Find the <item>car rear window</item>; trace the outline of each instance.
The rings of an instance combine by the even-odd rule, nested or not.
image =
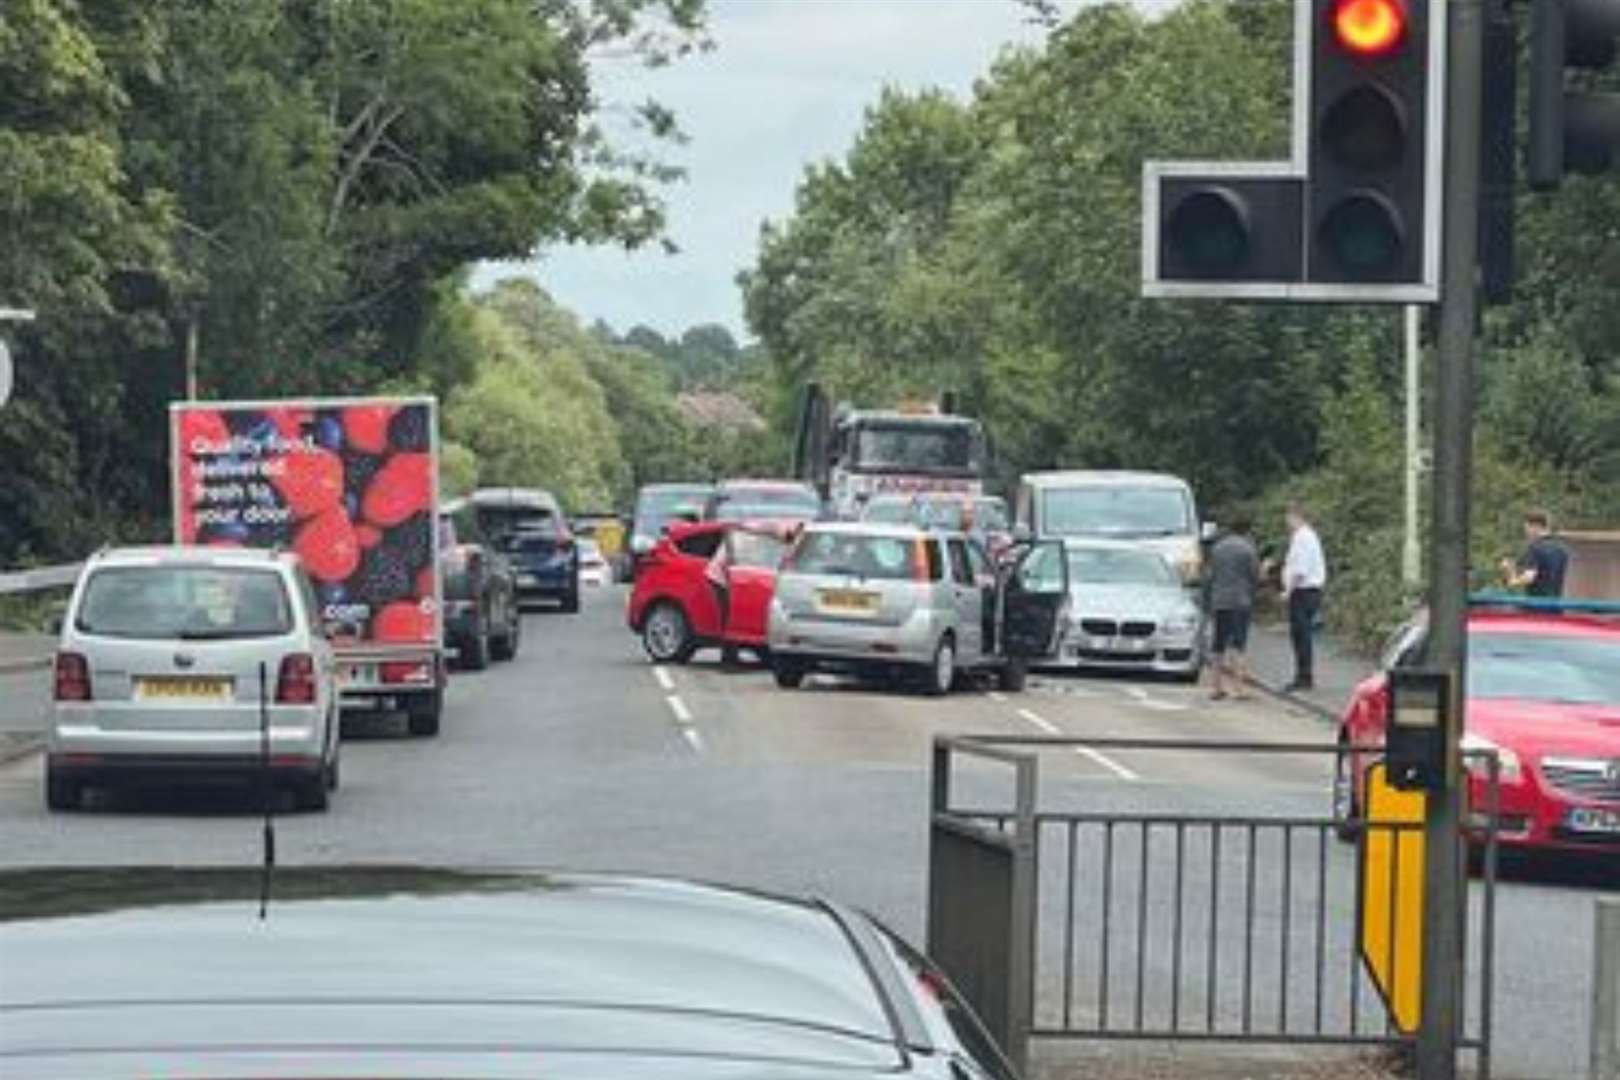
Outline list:
[[[495,508],[481,507],[478,511],[478,523],[483,532],[501,542],[518,533],[542,534],[554,538],[559,530],[559,518],[548,510],[532,508]]]
[[[94,571],[88,579],[74,624],[81,633],[132,639],[232,639],[282,636],[294,630],[293,609],[281,575],[275,571],[207,566],[156,565],[136,567],[110,567]]]
[[[838,532],[810,532],[803,535],[793,551],[791,564],[792,570],[807,574],[847,575],[878,580],[908,580],[914,577],[916,541],[909,538]]]
[[[1468,694],[1471,698],[1518,699],[1562,704],[1620,706],[1620,639],[1611,638],[1476,632],[1469,635]]]
[[[787,545],[780,539],[774,536],[738,529],[731,534],[731,559],[735,566],[774,569],[779,565]]]

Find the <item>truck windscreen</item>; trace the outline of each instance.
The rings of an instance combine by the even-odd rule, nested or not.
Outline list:
[[[971,424],[867,423],[856,429],[854,467],[864,471],[887,471],[976,475],[982,470],[982,438],[977,427]]]

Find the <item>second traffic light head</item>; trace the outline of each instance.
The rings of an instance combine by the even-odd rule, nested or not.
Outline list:
[[[1531,188],[1548,191],[1560,185],[1566,168],[1585,173],[1603,172],[1613,167],[1620,152],[1620,95],[1567,90],[1566,69],[1602,70],[1613,65],[1617,57],[1616,39],[1620,37],[1620,0],[1535,0],[1531,13],[1528,173]]]

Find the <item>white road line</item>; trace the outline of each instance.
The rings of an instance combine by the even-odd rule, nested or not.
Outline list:
[[[999,703],[1005,703],[1008,699],[1001,691],[991,691],[987,694],[990,699]]]
[[[701,753],[704,747],[702,737],[699,731],[695,727],[689,726],[682,726],[680,729],[682,735],[692,747],[696,751]]]
[[[1055,735],[1062,735],[1061,729],[1044,718],[1028,709],[1019,709],[1018,713],[1024,719],[1048,734]]]
[[[1180,712],[1187,711],[1188,707],[1185,703],[1171,702],[1152,697],[1144,688],[1134,686],[1121,688],[1122,692],[1132,699],[1135,704],[1148,708],[1168,712]]]
[[[680,697],[672,694],[666,697],[666,702],[674,715],[678,724],[689,727],[693,722],[693,716],[688,707]]]
[[[1093,748],[1081,744],[1071,748],[1074,752],[1108,769],[1121,779],[1129,781],[1138,781],[1142,778],[1132,770]],[[1021,709],[1017,712],[1025,720],[1049,734],[1056,735],[1064,734],[1060,728],[1033,711],[1028,709]]]
[[[675,689],[674,681],[667,669],[662,666],[655,665],[652,669],[655,678],[664,692],[669,693]]]

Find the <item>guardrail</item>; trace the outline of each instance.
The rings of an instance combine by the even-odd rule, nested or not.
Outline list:
[[[1595,905],[1593,990],[1591,1027],[1592,1033],[1591,1080],[1620,1080],[1620,900],[1599,899]]]
[[[69,587],[75,583],[84,563],[71,564],[36,568],[16,572],[0,573],[0,595],[25,593],[53,588]]]

